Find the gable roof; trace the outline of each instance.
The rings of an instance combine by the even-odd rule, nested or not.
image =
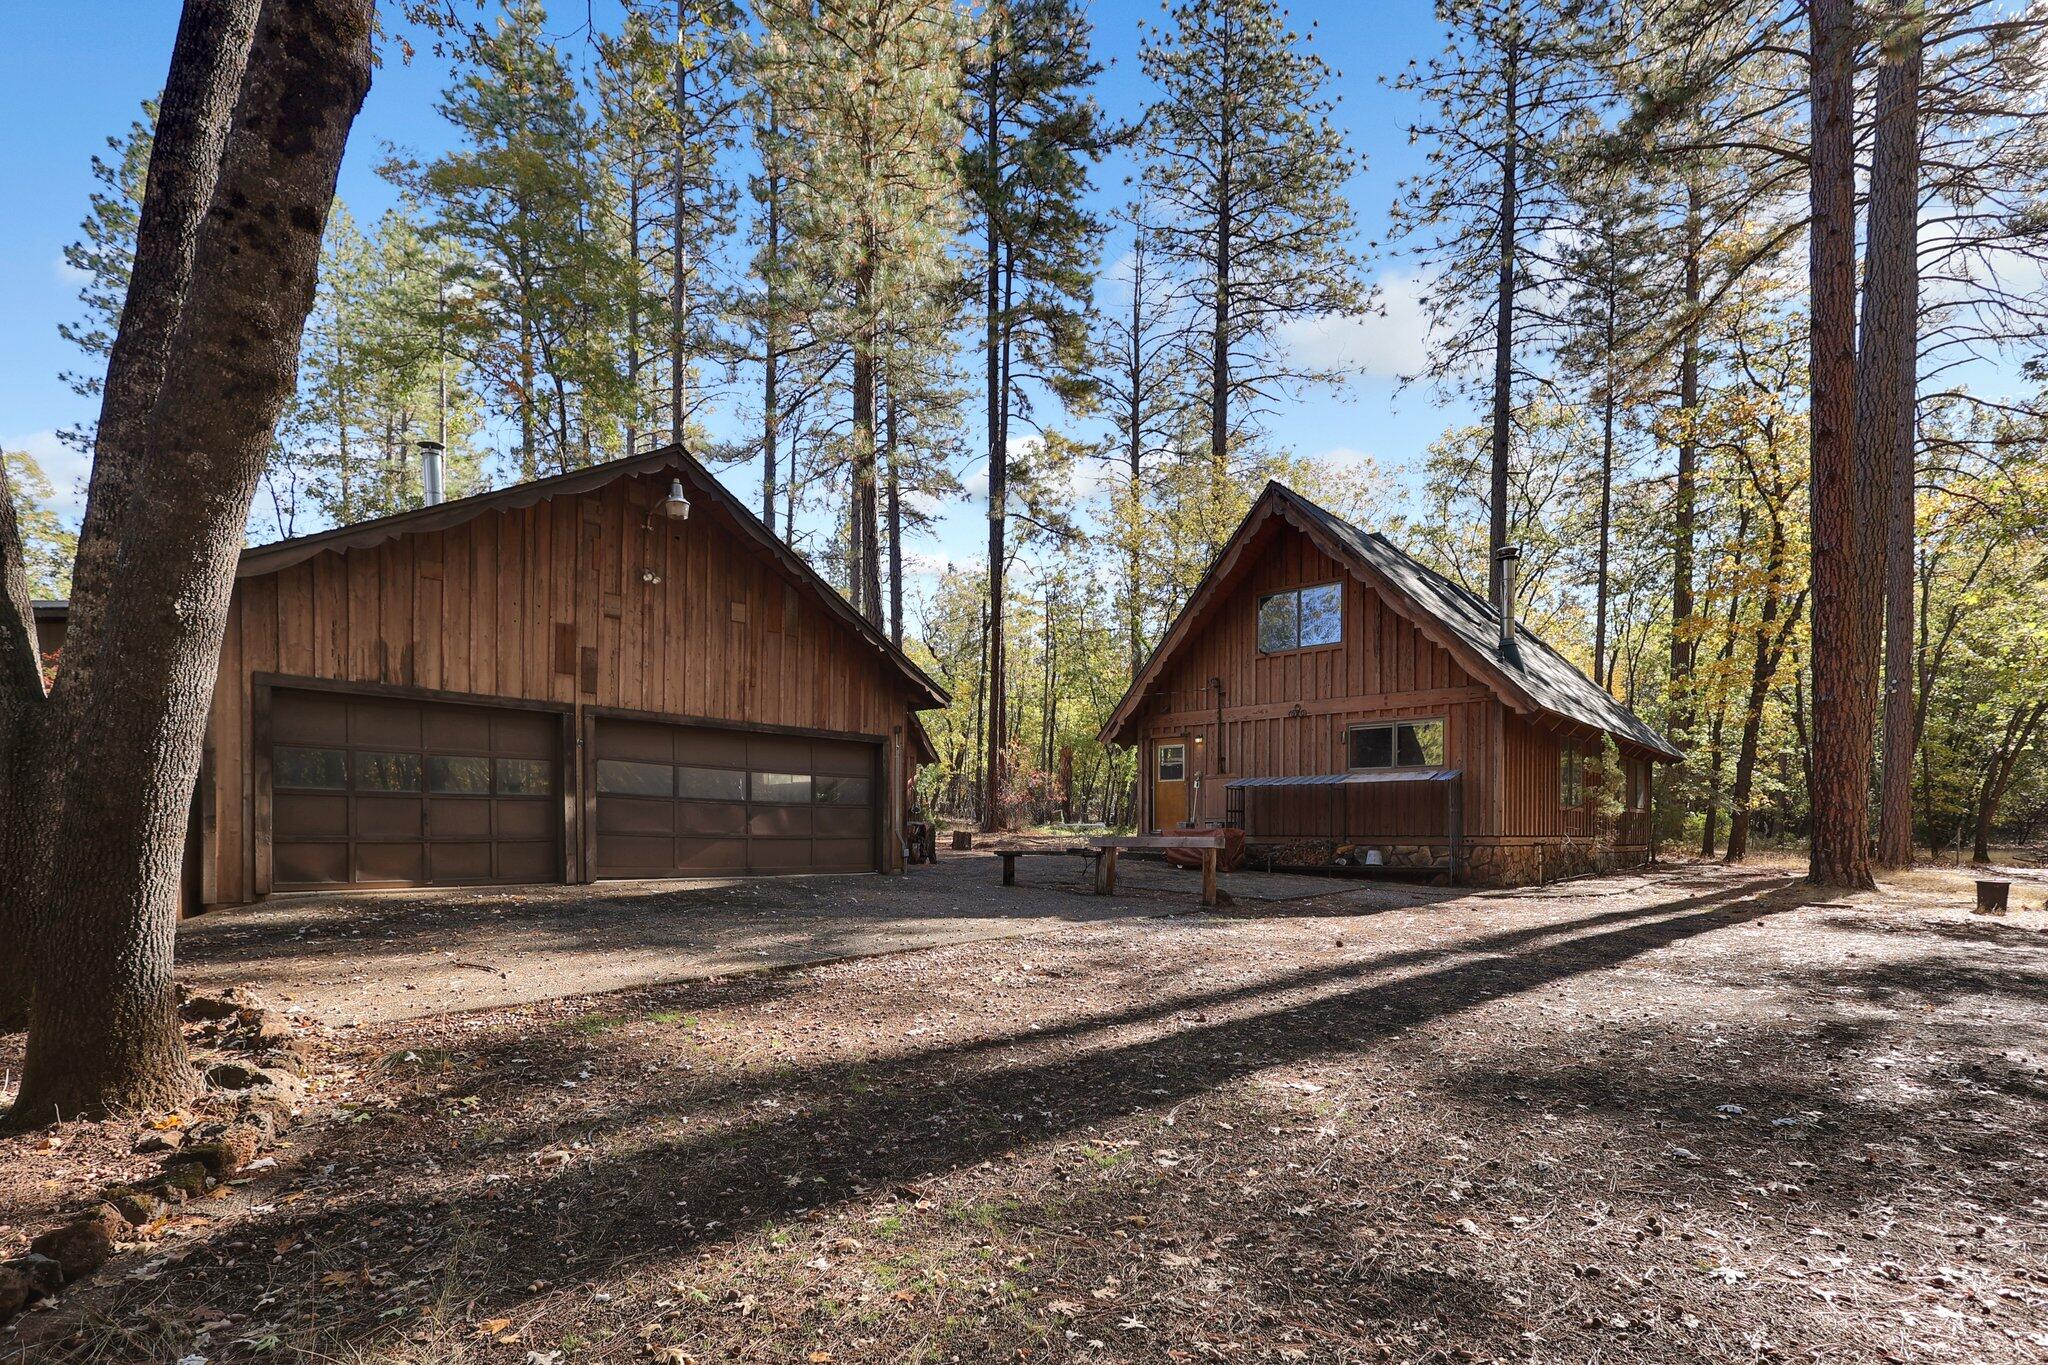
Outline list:
[[[947,705],[951,697],[883,633],[852,608],[850,603],[678,444],[644,454],[605,462],[570,472],[245,549],[237,566],[238,579],[272,574],[326,552],[372,547],[403,535],[448,529],[490,512],[516,511],[559,496],[572,496],[594,491],[619,479],[667,473],[683,481],[695,506],[715,508],[741,536],[759,548],[784,578],[811,594],[834,616],[851,629],[909,684],[925,710]]]
[[[1484,598],[1420,564],[1381,535],[1364,531],[1277,482],[1269,482],[1226,544],[1101,731],[1103,742],[1122,742],[1166,663],[1192,635],[1205,609],[1226,589],[1254,536],[1274,518],[1287,521],[1369,586],[1511,707],[1525,714],[1545,714],[1603,731],[1669,762],[1684,757],[1662,736],[1519,622],[1513,645],[1501,644],[1495,608]]]

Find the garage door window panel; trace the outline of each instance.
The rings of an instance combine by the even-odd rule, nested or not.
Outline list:
[[[751,800],[758,804],[808,804],[811,799],[811,778],[809,774],[782,772],[756,772],[751,773]]]
[[[273,785],[279,789],[344,791],[347,786],[347,764],[346,751],[340,749],[281,746],[273,750]]]
[[[393,792],[418,793],[421,789],[421,756],[416,753],[357,751],[354,756],[355,766],[355,788],[361,792]]]
[[[814,798],[818,805],[847,806],[865,806],[871,803],[872,797],[870,780],[864,777],[837,776],[820,774],[813,781]]]
[[[660,798],[666,800],[675,794],[674,770],[670,765],[628,760],[599,759],[596,772],[597,791],[601,795]]]
[[[747,775],[739,770],[686,766],[676,769],[676,797],[687,800],[736,802],[746,800]]]
[[[512,758],[497,758],[494,765],[494,774],[497,794],[501,796],[547,796],[552,790],[553,764],[543,760]]]
[[[486,796],[490,793],[491,763],[485,756],[430,755],[427,761],[427,786],[430,793],[445,795],[467,795]]]

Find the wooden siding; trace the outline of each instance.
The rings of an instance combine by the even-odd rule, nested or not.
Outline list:
[[[884,761],[900,775],[906,762],[902,734],[911,697],[892,667],[808,591],[785,579],[740,532],[705,507],[682,523],[648,515],[665,493],[666,478],[625,478],[584,494],[559,496],[523,509],[491,511],[447,529],[400,536],[373,547],[336,551],[239,583],[230,613],[209,733],[214,858],[208,903],[234,903],[258,894],[256,773],[251,736],[255,680],[271,675],[551,704],[574,718],[599,710],[874,737],[885,741]],[[565,753],[565,774],[580,767]]]
[[[1504,719],[1508,746],[1507,784],[1503,800],[1513,822],[1511,833],[1524,836],[1582,840],[1594,837],[1592,796],[1589,788],[1586,805],[1568,809],[1561,804],[1562,785],[1560,767],[1564,745],[1576,742],[1584,754],[1598,738],[1590,732],[1569,730],[1511,714]],[[1648,844],[1648,813],[1623,811],[1602,835],[1621,847]],[[1632,771],[1648,767],[1647,757],[1623,750],[1619,755],[1622,767],[1613,779],[1623,785],[1619,800],[1628,800]]]
[[[1226,815],[1226,783],[1234,777],[1342,773],[1347,767],[1346,729],[1355,724],[1396,719],[1442,719],[1445,723],[1445,763],[1464,772],[1464,831],[1467,839],[1585,838],[1589,813],[1561,808],[1558,766],[1562,728],[1515,713],[1411,622],[1289,524],[1275,520],[1249,547],[1235,584],[1220,596],[1163,671],[1144,703],[1141,808],[1149,825],[1153,747],[1159,740],[1189,740],[1190,772],[1201,777],[1196,817],[1213,821]],[[1247,792],[1246,820],[1252,835],[1345,835],[1394,841],[1441,841],[1446,829],[1443,790],[1423,783],[1352,788],[1334,805],[1329,790]],[[1334,581],[1343,583],[1343,637],[1339,644],[1264,655],[1257,648],[1257,600],[1267,593]],[[1213,680],[1222,681],[1221,726]]]
[[[1407,718],[1445,720],[1446,764],[1466,771],[1465,826],[1469,837],[1496,828],[1479,793],[1497,787],[1499,703],[1444,650],[1292,527],[1277,521],[1261,533],[1236,584],[1212,606],[1207,619],[1172,660],[1149,697],[1145,731],[1152,739],[1202,736],[1202,749],[1189,748],[1192,770],[1202,776],[1198,818],[1215,820],[1225,815],[1225,783],[1233,777],[1337,773],[1346,770],[1346,729],[1364,721]],[[1266,655],[1257,649],[1257,600],[1270,592],[1335,581],[1343,583],[1342,640],[1337,644]],[[1443,797],[1439,788],[1393,787],[1353,789],[1340,813],[1347,834],[1438,836],[1444,831]],[[1254,833],[1330,833],[1329,793],[1249,794],[1249,822]],[[1213,679],[1221,679],[1224,694],[1220,735]]]

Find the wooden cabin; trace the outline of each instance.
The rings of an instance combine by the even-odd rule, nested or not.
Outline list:
[[[1525,884],[1650,857],[1652,765],[1682,757],[1669,743],[1512,616],[1412,559],[1381,536],[1363,531],[1277,483],[1270,483],[1233,534],[1102,730],[1103,741],[1139,750],[1139,827],[1160,833],[1185,823],[1242,827],[1253,864],[1387,867],[1485,885]]]
[[[675,448],[246,550],[239,566],[194,805],[187,907],[238,903],[285,891],[898,869],[914,765],[934,757],[916,713],[946,704],[946,694],[685,452]],[[62,642],[62,604],[42,604],[37,614],[46,649]]]

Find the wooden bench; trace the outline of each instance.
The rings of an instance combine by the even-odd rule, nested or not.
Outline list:
[[[1102,854],[1096,881],[1098,894],[1114,894],[1117,857],[1122,849],[1184,849],[1200,851],[1202,878],[1201,905],[1212,908],[1219,903],[1218,864],[1225,837],[1218,833],[1188,832],[1164,835],[1099,837],[1091,840],[1092,846]]]
[[[1025,856],[1081,857],[1092,860],[1095,865],[1095,880],[1099,893],[1100,889],[1099,869],[1104,856],[1102,850],[1086,846],[1050,847],[997,846],[988,850],[1002,859],[1002,886],[1015,886],[1016,859]]]

